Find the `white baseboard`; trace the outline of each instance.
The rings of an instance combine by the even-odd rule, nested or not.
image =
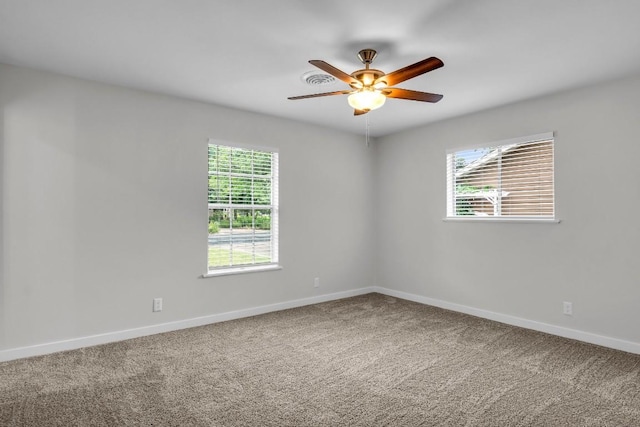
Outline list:
[[[535,321],[476,308],[418,295],[376,286],[373,291],[386,295],[408,300],[449,310],[463,313],[511,325],[547,333],[554,335],[602,346],[631,353],[640,354],[640,343],[604,336],[582,331],[558,326]]]
[[[374,292],[374,287],[367,287],[352,290],[316,296],[256,307],[165,323],[89,336],[5,350],[0,351],[0,362],[82,348],[167,332],[252,316],[298,307],[355,296]]]
[[[194,318],[131,329],[18,348],[4,350],[0,351],[0,362],[70,350],[183,329],[263,314],[308,305],[361,295],[373,292],[421,303],[492,320],[511,325],[521,327],[636,354],[640,354],[640,343],[623,340],[521,318],[413,294],[381,287],[374,286],[294,300]]]

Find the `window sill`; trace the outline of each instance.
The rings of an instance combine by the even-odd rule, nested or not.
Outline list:
[[[516,217],[511,218],[507,217],[501,217],[497,218],[493,217],[445,217],[442,221],[449,222],[482,222],[489,223],[493,222],[502,223],[560,223],[560,219],[550,218],[521,217],[520,218]]]
[[[249,273],[269,271],[281,270],[282,266],[275,264],[270,264],[266,265],[259,265],[243,266],[224,268],[219,269],[211,270],[201,276],[203,278],[207,278],[228,275],[244,274]]]

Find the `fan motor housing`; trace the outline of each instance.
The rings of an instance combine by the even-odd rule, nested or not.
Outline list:
[[[369,86],[373,84],[376,79],[385,75],[385,73],[379,70],[375,69],[362,69],[352,72],[351,76],[365,85],[363,86]]]

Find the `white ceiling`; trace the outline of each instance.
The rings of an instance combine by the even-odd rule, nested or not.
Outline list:
[[[275,0],[0,0],[0,62],[40,69],[323,125],[362,134],[369,116],[371,135],[380,136],[439,120],[566,89],[640,72],[640,0],[399,0],[393,1]],[[391,99],[380,109],[355,118],[344,95],[292,101],[286,97],[348,88],[341,82],[315,88],[300,81],[302,74],[315,69],[306,61],[321,59],[348,73],[362,67],[356,56],[359,49],[372,47],[379,52],[373,67],[389,72],[431,56],[439,57],[446,66],[398,85],[405,88],[443,94],[443,100],[435,104]]]

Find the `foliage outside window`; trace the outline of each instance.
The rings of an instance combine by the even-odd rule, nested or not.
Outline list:
[[[278,260],[278,152],[243,148],[210,143],[208,149],[208,210],[209,214],[208,235],[208,268],[210,272],[229,268],[277,264]]]
[[[485,147],[455,151],[447,153],[447,217],[502,218],[554,218],[555,213],[554,200],[553,133],[548,133],[495,143]]]

